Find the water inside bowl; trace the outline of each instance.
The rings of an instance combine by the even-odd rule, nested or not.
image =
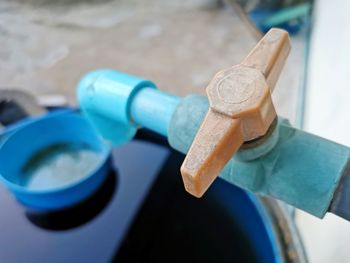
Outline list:
[[[91,173],[102,161],[103,155],[93,149],[88,145],[81,143],[57,143],[41,150],[31,157],[22,169],[22,175],[19,184],[31,190],[48,190],[64,186],[72,183]]]

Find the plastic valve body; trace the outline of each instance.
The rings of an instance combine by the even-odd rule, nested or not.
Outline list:
[[[181,172],[186,190],[196,197],[201,197],[218,175],[222,169],[244,142],[263,136],[267,131],[276,116],[276,112],[272,100],[271,95],[290,50],[290,42],[287,32],[279,29],[271,29],[260,41],[250,53],[240,64],[218,72],[209,84],[206,90],[210,105],[209,109],[181,167]]]

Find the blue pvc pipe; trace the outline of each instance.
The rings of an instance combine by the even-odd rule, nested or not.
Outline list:
[[[171,117],[181,98],[157,90],[153,82],[123,73],[111,70],[96,70],[84,76],[78,86],[77,94],[79,102],[83,112],[98,132],[106,139],[112,142],[115,147],[131,140],[135,136],[138,126],[144,126],[161,134],[167,136]]]
[[[136,93],[131,103],[131,107],[130,111],[132,120],[136,123],[160,134],[166,136],[168,135],[168,130],[172,115],[180,101],[180,98],[151,88],[145,88]]]

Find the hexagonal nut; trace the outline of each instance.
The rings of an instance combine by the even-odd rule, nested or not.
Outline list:
[[[237,65],[233,67],[219,72],[215,76],[206,89],[211,108],[216,111],[231,117],[232,118],[240,118],[242,123],[242,130],[245,141],[249,141],[265,134],[276,115],[274,107],[272,103],[271,95],[265,79],[261,72],[258,70],[240,65]]]
[[[271,96],[269,92],[264,94],[260,101],[258,101],[256,105],[240,113],[241,124],[244,141],[249,141],[265,135],[274,119],[275,119],[277,114],[273,105]]]

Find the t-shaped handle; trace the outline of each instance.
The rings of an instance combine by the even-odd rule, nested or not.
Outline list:
[[[290,41],[287,32],[279,29],[271,29],[260,41],[250,53],[240,64],[218,72],[209,84],[206,90],[209,101],[210,107],[181,167],[181,172],[186,190],[196,197],[201,197],[223,168],[244,142],[255,139],[265,134],[276,116],[275,108],[272,102],[271,93],[276,83],[290,50]]]

